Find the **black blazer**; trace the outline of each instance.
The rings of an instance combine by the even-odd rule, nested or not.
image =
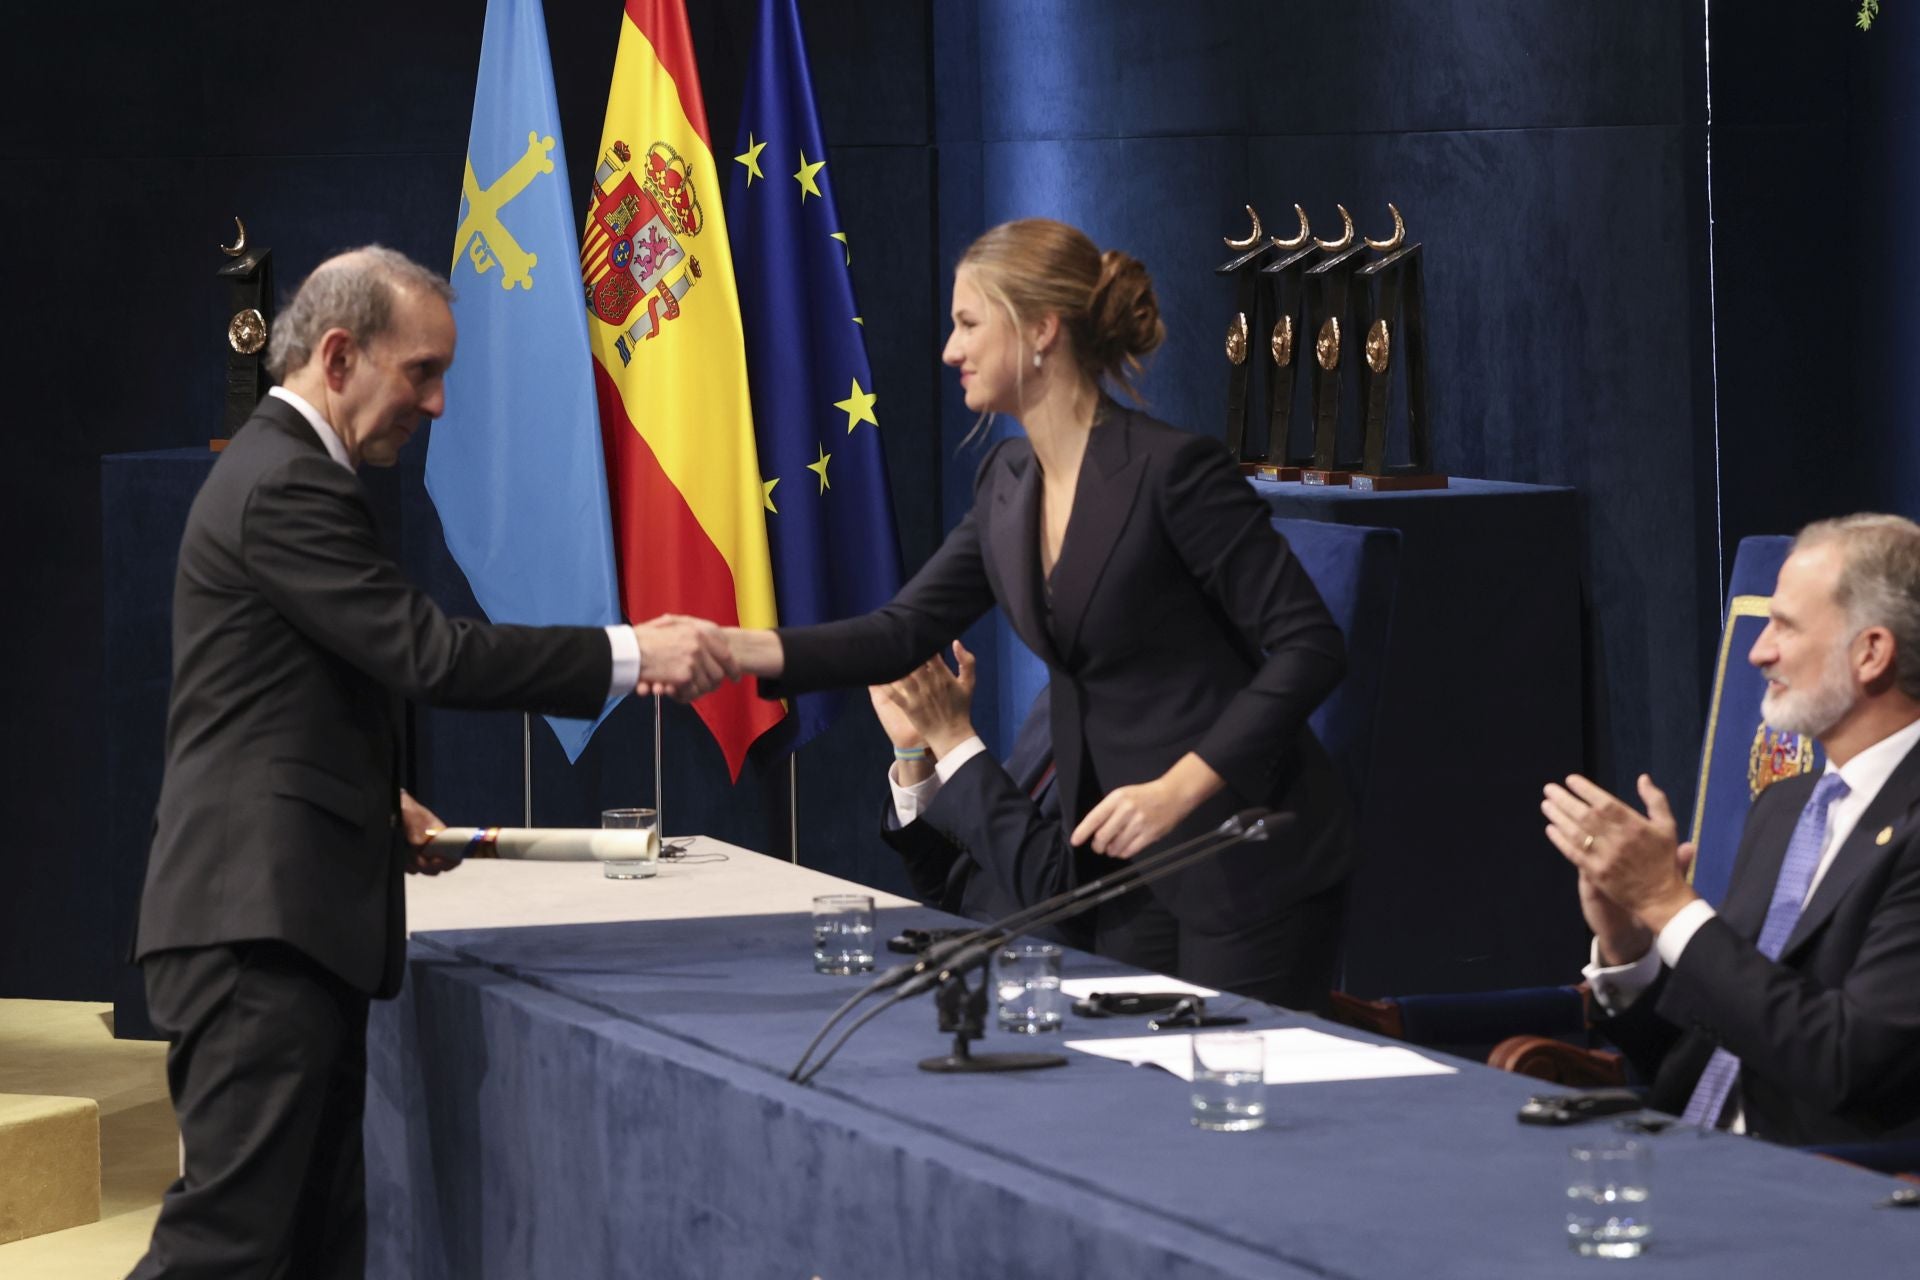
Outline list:
[[[1070,828],[1112,788],[1155,779],[1190,749],[1222,775],[1228,785],[1168,836],[1170,842],[1212,827],[1239,809],[1260,803],[1281,812],[1272,837],[1171,877],[1153,889],[1188,924],[1221,931],[1262,919],[1345,878],[1355,853],[1341,785],[1306,719],[1344,673],[1344,641],[1309,579],[1221,445],[1108,402],[1087,443],[1067,535],[1049,585],[1038,572],[1041,475],[1025,437],[999,442],[979,467],[973,509],[892,602],[864,618],[781,631],[786,664],[781,680],[760,682],[764,694],[875,683],[904,675],[998,602],[1021,639],[1050,666],[1051,719],[1063,818]],[[1095,874],[1113,865],[1086,854],[1077,874]]]
[[[882,838],[902,856],[917,897],[946,911],[984,921],[996,920],[1073,887],[1074,857],[1062,828],[1048,721],[1048,695],[1043,689],[1023,722],[1004,766],[984,751],[971,758],[938,790],[926,810],[910,824],[900,825],[890,796],[885,802],[881,826]],[[1085,949],[1092,943],[1091,919],[1083,916],[1033,935]]]
[[[401,985],[405,842],[398,823],[400,699],[577,716],[599,713],[611,678],[610,646],[599,628],[525,628],[447,619],[425,594],[409,584],[381,548],[360,481],[328,455],[313,430],[291,405],[269,397],[223,452],[192,505],[181,546],[173,608],[173,680],[166,736],[166,764],[138,925],[135,958],[166,949],[270,938],[292,944],[361,991],[391,995]]]
[[[1759,796],[1748,819],[1725,902],[1688,943],[1680,962],[1605,1029],[1653,1083],[1653,1105],[1676,1115],[1683,1110],[1714,1046],[1722,1045],[1741,1058],[1740,1097],[1749,1133],[1797,1146],[1920,1136],[1920,750],[1899,764],[1832,861],[1776,962],[1768,961],[1755,947],[1793,828],[1818,778],[1812,774],[1777,784]]]

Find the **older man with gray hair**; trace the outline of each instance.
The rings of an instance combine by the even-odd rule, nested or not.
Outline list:
[[[401,700],[589,717],[627,689],[695,695],[736,674],[713,626],[679,619],[632,627],[516,627],[449,619],[382,552],[356,468],[391,464],[423,419],[439,417],[456,342],[448,282],[391,250],[370,245],[324,262],[299,289],[273,336],[268,365],[282,379],[222,454],[192,506],[180,549],[173,610],[173,673],[162,788],[135,942],[155,1023],[169,1036],[168,1076],[184,1144],[184,1174],[168,1191],[138,1277],[357,1276],[363,1272],[365,1225],[361,1136],[368,999],[393,996],[403,980],[404,872],[448,869],[422,848],[436,819],[399,789]]]
[[[1818,739],[1828,759],[1824,773],[1783,781],[1762,792],[1749,815],[1726,898],[1717,910],[1695,895],[1683,874],[1693,850],[1678,843],[1670,805],[1648,776],[1638,779],[1644,815],[1578,775],[1544,789],[1548,838],[1578,870],[1581,904],[1596,937],[1588,977],[1608,1017],[1607,1031],[1652,1082],[1652,1104],[1700,1125],[1729,1128],[1786,1143],[1823,1145],[1920,1136],[1920,751],[1920,525],[1893,515],[1858,515],[1812,524],[1801,532],[1779,574],[1767,625],[1748,655],[1768,681],[1761,711],[1770,726]]]

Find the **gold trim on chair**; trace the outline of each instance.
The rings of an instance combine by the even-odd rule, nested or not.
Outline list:
[[[1728,607],[1716,669],[1705,738],[1695,796],[1690,841],[1697,845],[1703,823],[1708,781],[1712,764],[1726,670],[1734,634],[1734,620],[1743,617],[1769,617],[1771,596],[1744,595],[1734,597]],[[1688,870],[1689,884],[1694,874],[1691,865]]]

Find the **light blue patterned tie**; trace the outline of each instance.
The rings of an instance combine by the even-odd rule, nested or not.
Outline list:
[[[1798,921],[1824,846],[1830,806],[1848,793],[1849,787],[1838,772],[1829,771],[1820,779],[1801,814],[1790,838],[1756,948],[1769,959],[1776,959]],[[1711,1126],[1717,1124],[1739,1072],[1739,1058],[1722,1047],[1715,1049],[1698,1081],[1681,1119],[1687,1123]]]

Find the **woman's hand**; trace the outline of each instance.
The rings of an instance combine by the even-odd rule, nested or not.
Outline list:
[[[1128,860],[1166,835],[1206,799],[1223,787],[1225,781],[1197,755],[1190,752],[1159,778],[1149,782],[1116,788],[1100,801],[1075,828],[1070,841],[1076,846],[1091,841],[1095,853]]]

